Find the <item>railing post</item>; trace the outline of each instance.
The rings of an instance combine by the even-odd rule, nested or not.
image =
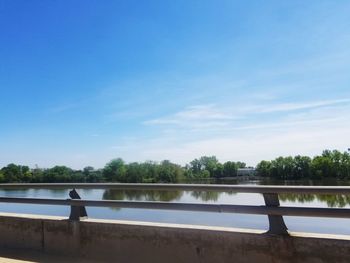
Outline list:
[[[80,219],[87,218],[87,213],[85,207],[86,206],[71,206],[71,211],[70,213],[69,220],[79,221]],[[70,195],[71,199],[81,199],[78,193],[75,189],[74,189],[69,192],[69,197]]]
[[[269,223],[269,229],[267,233],[271,234],[280,235],[288,235],[287,227],[286,226],[283,217],[280,215],[268,215]],[[265,203],[266,206],[271,207],[276,207],[280,206],[278,195],[279,194],[273,193],[264,193],[263,195]]]

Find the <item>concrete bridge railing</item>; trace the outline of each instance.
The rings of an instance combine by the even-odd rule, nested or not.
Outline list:
[[[350,209],[291,207],[280,206],[278,195],[286,193],[345,195],[350,195],[350,187],[313,187],[267,186],[157,184],[0,184],[0,189],[48,188],[83,189],[89,188],[118,189],[180,190],[223,191],[253,193],[261,193],[264,197],[265,205],[259,206],[244,205],[144,202],[109,200],[82,200],[71,190],[71,199],[52,199],[34,198],[0,197],[0,202],[31,204],[41,204],[71,206],[71,213],[69,217],[58,217],[0,213],[0,254],[2,248],[18,248],[36,250],[52,254],[61,254],[76,256],[81,261],[87,258],[96,262],[133,262],[172,263],[185,262],[198,263],[225,262],[248,263],[252,262],[263,263],[273,262],[290,263],[324,263],[333,262],[348,263],[350,256],[350,236],[298,233],[288,232],[282,216],[336,217],[341,218],[350,218]],[[80,219],[85,216],[84,206],[178,210],[256,214],[268,216],[270,226],[268,232],[256,230],[158,223],[92,219]]]

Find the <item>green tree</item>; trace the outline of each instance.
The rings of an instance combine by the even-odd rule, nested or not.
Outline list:
[[[177,182],[182,179],[184,175],[184,171],[183,170],[179,165],[172,163],[168,160],[163,160],[159,166],[159,170],[158,181],[163,182]]]
[[[233,177],[237,176],[237,173],[238,167],[236,163],[231,161],[228,161],[223,164],[223,177]]]
[[[332,175],[332,163],[331,159],[327,156],[317,156],[312,160],[311,165],[312,178],[322,178],[331,177]]]
[[[32,168],[31,174],[32,172],[32,178],[31,182],[36,183],[43,183],[44,181],[44,169],[40,169],[36,164],[36,166],[33,170]]]
[[[127,171],[126,166],[124,162],[121,158],[111,160],[109,163],[108,162],[105,166],[103,170],[103,175],[106,180],[106,181],[113,182],[124,182],[128,179],[126,179],[126,175]]]
[[[91,183],[95,183],[103,181],[102,175],[102,171],[100,170],[96,170],[92,167],[90,166],[88,166],[84,168],[82,174],[83,172],[84,177],[85,177],[84,181]]]
[[[272,175],[272,165],[270,161],[266,161],[264,160],[260,162],[259,162],[257,166],[256,167],[256,171],[258,176],[267,177],[271,177]]]
[[[12,163],[1,169],[4,179],[5,182],[21,183],[22,182],[30,182],[31,180],[31,173],[29,167],[27,166],[17,165]]]
[[[290,179],[293,177],[294,163],[293,157],[289,156],[290,157],[279,157],[272,161],[271,162],[271,176],[275,178],[284,179]]]
[[[147,183],[156,182],[158,177],[159,177],[159,166],[156,162],[148,161],[147,162],[141,163],[139,164],[140,168],[141,171],[142,169],[142,176],[141,174],[142,180],[142,182]]]
[[[73,171],[71,168],[64,166],[55,166],[52,168],[44,170],[43,177],[44,182],[54,183],[55,182],[71,182],[72,180],[73,175]]]
[[[311,170],[311,159],[310,157],[297,155],[297,156],[294,157],[293,179],[298,179],[309,178],[310,176]]]
[[[214,172],[213,176],[217,178],[222,178],[224,175],[224,165],[218,162],[216,165],[216,167],[214,169],[213,174]]]
[[[125,182],[132,183],[139,183],[143,181],[143,171],[142,167],[139,163],[136,162],[128,164],[126,172]]]
[[[216,157],[217,156],[202,156],[200,159],[201,167],[202,169],[200,170],[207,170],[209,173],[210,177],[215,177],[215,172],[217,168],[219,162],[218,161]]]
[[[237,167],[240,168],[246,168],[246,163],[238,161],[239,162],[236,162]]]
[[[199,159],[195,159],[191,161],[189,165],[190,175],[191,173],[192,177],[199,177],[201,173],[202,169],[202,164],[200,160]]]
[[[5,181],[5,177],[1,169],[0,172],[0,183],[4,183]]]

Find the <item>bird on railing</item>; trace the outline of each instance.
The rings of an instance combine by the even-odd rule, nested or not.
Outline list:
[[[76,206],[72,206],[71,209],[71,214],[70,219],[77,219],[87,217],[87,213],[85,207],[83,206],[78,207]],[[69,192],[69,195],[72,200],[73,199],[81,199],[81,198],[78,193],[75,189],[74,189]]]

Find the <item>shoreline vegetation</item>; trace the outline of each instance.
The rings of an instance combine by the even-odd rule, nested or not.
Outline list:
[[[236,161],[228,161],[221,164],[215,156],[203,156],[198,159],[194,159],[188,164],[184,166],[179,165],[166,160],[159,162],[150,161],[139,163],[138,162],[126,163],[120,158],[114,159],[109,162],[101,169],[96,169],[90,166],[86,167],[81,170],[75,170],[65,166],[55,166],[51,168],[31,168],[25,165],[9,164],[0,170],[0,183],[49,183],[82,182],[90,183],[103,182],[140,183],[172,183],[183,182],[189,180],[236,178],[241,177],[238,173],[239,169],[248,168],[244,162]],[[268,178],[281,180],[330,179],[338,179],[345,180],[350,179],[350,154],[347,152],[341,152],[337,150],[324,150],[321,155],[312,157],[297,155],[298,156],[279,157],[273,160],[269,161],[264,160],[258,163],[252,175],[262,178]]]

